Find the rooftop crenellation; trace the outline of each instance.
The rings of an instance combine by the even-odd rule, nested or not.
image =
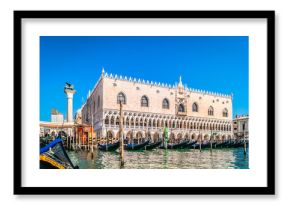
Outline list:
[[[141,79],[140,78],[138,79],[134,77],[129,77],[110,73],[110,74],[104,71],[104,68],[102,68],[102,74],[97,81],[94,87],[92,93],[89,89],[88,96],[87,95],[88,99],[93,92],[102,78],[102,77],[117,80],[132,82],[137,83],[154,86],[166,88],[171,89],[177,88],[178,86],[182,85],[181,81],[181,77],[180,75],[180,80],[178,84],[177,82],[173,85],[169,84],[160,82],[155,82],[147,80]],[[193,92],[197,93],[210,95],[222,97],[232,98],[233,96],[233,94],[226,94],[209,91],[199,89],[191,88],[186,85],[185,84],[184,88],[186,91]]]

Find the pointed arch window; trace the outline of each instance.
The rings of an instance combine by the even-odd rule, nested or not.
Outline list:
[[[122,104],[126,104],[126,97],[124,93],[120,92],[117,96],[117,104],[120,104],[120,101]]]
[[[169,100],[165,98],[164,100],[163,98],[162,107],[164,109],[169,109]]]
[[[144,95],[143,97],[142,95],[141,102],[141,107],[149,107],[149,102],[148,97]]]
[[[185,112],[185,109],[183,104],[180,104],[178,108],[178,112]]]
[[[108,125],[109,123],[109,116],[106,116],[105,120],[105,124]]]
[[[193,103],[192,108],[192,112],[198,112],[198,107],[197,103]]]
[[[214,114],[214,110],[212,106],[210,106],[208,110],[208,114],[209,116],[213,116]]]
[[[228,110],[225,108],[223,111],[223,117],[228,117]]]

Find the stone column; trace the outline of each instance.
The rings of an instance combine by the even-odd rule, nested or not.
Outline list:
[[[74,95],[76,91],[73,89],[71,89],[65,88],[64,92],[66,93],[67,97],[67,122],[73,122],[73,95]]]

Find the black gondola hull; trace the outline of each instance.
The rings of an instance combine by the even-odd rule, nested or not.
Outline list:
[[[145,146],[149,144],[149,141],[146,141],[146,142],[139,144],[125,144],[124,147],[125,150],[142,150]]]
[[[156,148],[160,146],[162,142],[163,141],[159,141],[155,143],[150,143],[143,148],[145,150],[151,150]]]
[[[182,142],[177,144],[168,144],[167,147],[167,149],[182,149],[187,147],[188,141],[184,141],[186,142]],[[162,146],[159,148],[164,149],[166,149],[166,147]]]
[[[118,149],[120,145],[120,144],[119,140],[118,142],[112,144],[108,144],[104,145],[98,144],[98,149],[102,151],[114,151]]]

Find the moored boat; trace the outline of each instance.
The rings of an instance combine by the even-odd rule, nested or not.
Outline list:
[[[190,148],[195,144],[198,142],[196,141],[190,141],[186,144],[186,148]]]
[[[179,143],[173,144],[167,144],[167,149],[178,149],[186,148],[189,141],[184,141]],[[166,149],[164,146],[159,147],[162,149]]]
[[[148,140],[143,143],[137,144],[131,143],[133,144],[125,144],[124,147],[125,150],[140,150],[144,148],[145,146],[149,144],[149,140]]]
[[[235,145],[235,141],[233,140],[229,140],[224,146],[227,148],[231,148]]]
[[[143,148],[145,150],[151,150],[156,148],[160,146],[162,142],[161,140],[159,141],[154,143],[150,143]]]
[[[74,166],[66,152],[63,146],[62,141],[61,139],[55,139],[55,140],[48,144],[44,147],[40,148],[40,158],[39,156],[40,162],[40,168],[43,169],[77,169],[78,167],[79,166]]]
[[[98,146],[99,150],[106,151],[114,151],[118,149],[120,145],[120,143],[118,140],[116,143],[108,144],[98,144]]]
[[[200,142],[196,143],[192,146],[192,148],[197,149],[202,148],[202,149],[206,148],[210,148],[211,144],[210,142],[205,142],[199,143]],[[212,142],[213,147],[214,149],[214,145]]]
[[[217,142],[215,145],[215,148],[222,148],[226,145],[224,144],[227,144],[227,141],[222,142],[221,140],[221,142]]]

